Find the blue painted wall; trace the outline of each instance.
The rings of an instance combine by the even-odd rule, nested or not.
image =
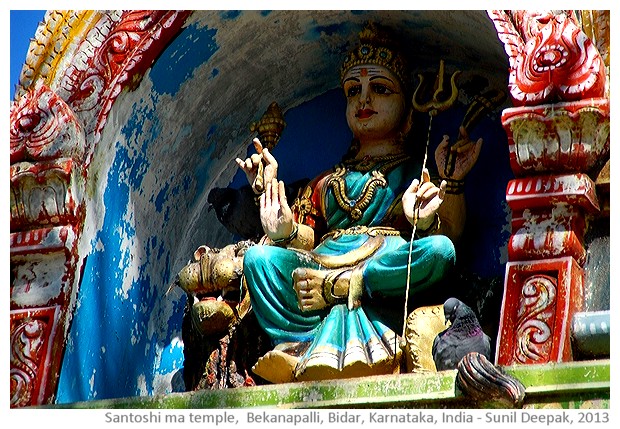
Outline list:
[[[159,177],[155,186],[143,183],[155,166],[165,162],[165,156],[153,154],[152,148],[165,132],[160,119],[162,115],[160,99],[165,94],[173,97],[183,82],[190,79],[194,70],[209,59],[218,50],[213,38],[215,30],[190,26],[165,51],[153,67],[148,78],[152,86],[147,98],[133,102],[128,120],[120,130],[121,137],[112,144],[113,160],[107,172],[106,185],[103,194],[104,217],[100,228],[92,239],[92,251],[86,258],[77,305],[62,366],[57,398],[59,403],[118,397],[165,393],[182,388],[179,370],[183,365],[183,349],[180,340],[180,329],[185,300],[185,295],[178,295],[173,299],[165,299],[163,293],[176,272],[172,272],[171,247],[165,237],[168,232],[165,227],[175,207],[181,204],[192,206],[196,193],[205,184],[206,176],[189,170],[182,176]],[[140,212],[160,219],[161,230],[146,230],[139,220]],[[134,198],[140,196],[148,203],[143,207],[136,207]],[[209,147],[199,157],[208,159]]]

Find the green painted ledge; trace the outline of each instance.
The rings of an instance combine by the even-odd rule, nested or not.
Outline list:
[[[258,407],[263,408],[469,408],[471,401],[464,397],[455,384],[456,371],[445,371],[439,373],[417,374],[402,374],[329,381],[292,383],[210,391],[200,391],[143,397],[134,397],[53,405],[52,408],[113,409],[137,408],[186,409],[206,408],[213,409]],[[505,372],[520,380],[526,388],[525,408],[551,407],[574,408],[586,407],[593,408],[608,408],[610,388],[610,360],[597,360],[591,361],[503,367]]]

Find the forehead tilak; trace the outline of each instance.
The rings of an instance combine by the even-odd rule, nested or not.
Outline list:
[[[360,66],[355,66],[348,71],[345,76],[345,79],[351,77],[357,78],[362,77],[368,76],[372,77],[377,76],[384,76],[388,78],[389,74],[386,69],[378,66],[370,65],[358,65]]]

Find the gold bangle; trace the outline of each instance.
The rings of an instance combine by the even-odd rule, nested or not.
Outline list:
[[[293,229],[291,233],[288,237],[277,239],[272,239],[272,242],[277,245],[290,243],[293,239],[295,239],[298,233],[299,228],[297,223],[293,223]]]
[[[448,179],[442,179],[447,182],[446,191],[446,193],[455,195],[464,193],[465,182],[464,180]]]
[[[432,235],[438,232],[441,226],[441,220],[437,212],[436,212],[432,223],[429,227],[425,229],[421,229],[417,228],[416,231],[416,235],[423,236],[427,236]]]

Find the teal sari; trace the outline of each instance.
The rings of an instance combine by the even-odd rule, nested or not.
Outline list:
[[[381,227],[397,225],[408,225],[399,206],[401,195],[420,171],[404,161],[385,172],[386,186],[377,186],[369,203],[356,220],[344,202],[352,207],[364,197],[363,193],[369,189],[368,184],[385,165],[378,164],[368,171],[340,170],[338,174],[345,185],[338,201],[336,186],[330,185],[333,172],[312,183],[316,208],[327,231],[339,231],[328,235],[311,253],[274,246],[258,245],[251,247],[244,256],[244,272],[253,309],[261,326],[276,345],[283,343],[306,343],[307,347],[296,369],[296,379],[322,379],[393,372],[398,366],[399,347],[396,335],[381,315],[386,310],[373,308],[373,297],[405,297],[411,228],[408,235],[397,231],[384,233]],[[317,311],[300,311],[291,273],[297,268],[328,269],[321,261],[345,256],[354,250],[369,244],[373,240],[373,251],[354,267],[362,274],[361,306],[354,308],[345,302]],[[455,264],[455,253],[452,241],[441,234],[415,239],[412,248],[409,290],[410,296],[433,285]],[[396,308],[392,311],[402,313],[402,309]]]

